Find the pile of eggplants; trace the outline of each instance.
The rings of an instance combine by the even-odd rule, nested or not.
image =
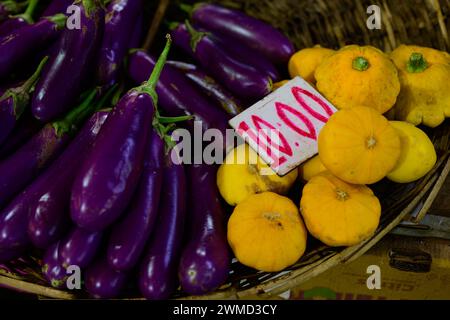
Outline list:
[[[210,4],[201,4],[182,8],[189,12],[191,20],[171,25],[171,33],[160,56],[155,56],[138,48],[143,36],[144,0],[52,0],[36,11],[37,0],[21,2],[0,1],[0,263],[7,263],[27,254],[38,254],[42,259],[42,274],[51,286],[65,290],[69,266],[81,267],[84,288],[92,298],[116,298],[132,287],[148,299],[168,299],[180,288],[187,294],[200,295],[216,290],[226,282],[230,271],[231,256],[226,237],[226,217],[216,185],[216,165],[183,164],[171,150],[170,135],[176,126],[194,130],[193,121],[202,121],[202,130],[219,129],[225,137],[229,119],[272,91],[272,83],[279,80],[281,67],[293,52],[292,46],[285,36],[271,26],[237,11]],[[67,28],[69,5],[76,6],[80,14],[80,28]],[[180,51],[192,58],[187,62],[167,59],[172,41]]]

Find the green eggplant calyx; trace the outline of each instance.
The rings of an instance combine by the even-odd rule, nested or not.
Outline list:
[[[190,16],[192,16],[192,14],[194,10],[195,9],[193,5],[188,4],[184,3],[180,3],[179,6],[179,8]]]
[[[27,1],[25,1],[22,3],[18,3],[17,1],[11,0],[4,0],[6,1],[2,1],[1,4],[6,10],[8,12],[12,14],[19,12],[23,7],[27,5]]]
[[[67,18],[66,15],[62,14],[63,13],[59,13],[49,17],[46,17],[46,19],[52,22],[56,25],[57,29],[61,29],[65,27]]]
[[[29,0],[28,3],[28,5],[24,13],[12,16],[12,18],[21,18],[27,22],[29,24],[33,24],[34,22],[33,15],[35,10],[38,3],[38,0]]]
[[[180,24],[181,23],[173,21],[171,22],[167,21],[166,24],[169,30],[171,30],[171,31],[176,29]]]
[[[97,104],[93,103],[95,98],[99,92],[99,87],[91,90],[85,99],[75,108],[71,111],[62,119],[54,122],[53,126],[58,134],[60,136],[66,133],[70,133],[75,130],[78,126],[92,111],[96,110]]]
[[[365,71],[370,67],[370,63],[369,62],[365,57],[359,56],[354,59],[352,63],[352,67],[354,70],[361,71]]]
[[[47,56],[43,58],[38,67],[31,77],[24,82],[21,86],[7,90],[0,98],[0,101],[7,100],[5,99],[12,98],[13,100],[13,104],[14,112],[16,119],[19,119],[25,109],[28,105],[30,101],[30,94],[34,89],[36,83],[44,66],[48,59]]]
[[[423,54],[415,52],[413,52],[410,57],[407,63],[407,68],[406,68],[409,73],[420,73],[424,71],[428,68],[428,64],[426,60],[423,55]]]
[[[185,23],[187,29],[191,37],[190,45],[193,52],[195,52],[198,44],[204,37],[208,35],[208,33],[206,32],[202,32],[198,31],[192,26],[188,20],[186,20]]]
[[[95,0],[81,0],[82,5],[84,8],[85,13],[86,17],[90,17],[93,11],[101,5]]]

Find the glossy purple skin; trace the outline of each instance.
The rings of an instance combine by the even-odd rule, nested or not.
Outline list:
[[[0,162],[0,208],[4,206],[13,196],[19,192],[29,183],[59,155],[70,140],[69,134],[62,134],[59,136],[52,124],[47,124],[24,145],[8,157]]]
[[[59,50],[52,54],[49,59],[36,86],[31,105],[33,115],[38,119],[44,122],[48,122],[63,114],[74,106],[74,102],[81,92],[91,70],[90,69],[96,57],[103,34],[104,24],[104,9],[95,1],[96,5],[95,9],[91,10],[89,16],[86,15],[86,11],[81,3],[75,4],[80,7],[81,17],[80,19],[81,29],[72,29],[65,28],[59,41]]]
[[[112,0],[108,5],[107,10],[104,35],[97,64],[97,81],[100,86],[110,86],[117,82],[120,70],[125,57],[128,51],[130,42],[130,36],[134,31],[134,25],[139,15],[143,10],[143,0]]]
[[[88,293],[95,298],[100,299],[112,299],[120,295],[122,289],[126,284],[129,275],[125,272],[117,271],[110,267],[106,258],[102,257],[87,268],[85,272],[85,287]]]
[[[272,82],[269,76],[252,68],[239,62],[229,55],[207,34],[203,34],[200,40],[196,42],[196,46],[192,48],[191,43],[192,37],[185,24],[179,24],[171,33],[174,43],[185,52],[190,55],[206,70],[218,81],[222,84],[235,95],[245,101],[256,101],[262,98],[271,92],[272,88]]]
[[[184,72],[185,75],[201,89],[207,95],[219,105],[221,106],[223,110],[229,114],[234,116],[238,114],[242,111],[243,104],[240,102],[230,93],[218,83],[211,77],[203,71],[198,68],[194,65],[176,61],[168,61],[167,64],[175,67]]]
[[[235,41],[222,37],[214,37],[214,41],[222,48],[231,56],[241,63],[249,66],[268,76],[272,79],[272,82],[277,82],[281,80],[280,74],[274,64],[262,55],[249,48],[245,46],[240,45],[236,45]]]
[[[124,96],[120,100],[108,117],[99,134],[93,147],[85,159],[73,185],[71,203],[71,216],[73,221],[81,227],[93,231],[102,230],[115,221],[124,211],[128,205],[138,184],[143,167],[147,143],[154,114],[154,109],[152,99],[148,94],[139,92],[135,90],[131,90]]]
[[[23,27],[29,25],[29,24],[25,19],[21,17],[16,17],[18,18],[12,18],[5,21],[0,25],[0,38],[2,38]]]
[[[88,266],[92,261],[97,253],[101,243],[103,234],[102,232],[92,232],[76,227],[75,226],[65,239],[61,242],[59,250],[60,261],[65,268],[71,265],[75,265],[81,268]]]
[[[0,150],[0,159],[3,159],[9,156],[27,141],[42,128],[43,124],[38,121],[27,112],[19,119],[19,120],[14,128],[8,136],[7,140],[1,145]]]
[[[42,261],[42,272],[49,284],[53,287],[62,289],[66,287],[66,282],[68,275],[60,260],[59,250],[60,244],[60,240],[49,247],[45,252]]]
[[[168,163],[164,169],[164,177],[162,197],[159,209],[158,226],[153,233],[148,247],[146,256],[140,266],[139,283],[140,292],[148,299],[167,299],[176,289],[178,285],[177,272],[182,247],[184,226],[186,217],[186,179],[183,165],[176,165],[172,163],[169,155],[166,163]]]
[[[221,109],[209,101],[185,75],[175,68],[169,65],[165,65],[163,69],[159,80],[156,87],[158,98],[159,107],[163,110],[163,115],[173,116],[192,115],[196,121],[202,121],[203,130],[211,128],[217,128],[225,135],[230,117]],[[150,56],[143,51],[136,51],[129,56],[128,67],[128,72],[131,78],[135,83],[139,84],[148,79],[156,63],[156,59]],[[186,122],[192,125],[192,120]]]
[[[67,7],[73,4],[74,0],[52,0],[51,2],[44,11],[42,15],[43,17],[55,15],[55,14],[62,13],[67,14]]]
[[[20,63],[24,61],[32,53],[45,46],[55,39],[60,34],[56,24],[45,18],[32,25],[28,25],[21,28],[0,39],[0,52],[2,53],[0,56],[0,78],[3,78],[9,75],[14,68]]]
[[[255,18],[251,17],[240,11],[235,10],[212,4],[201,3],[195,6],[191,15],[192,21],[196,24],[209,31],[236,40],[235,46],[244,45],[255,50],[255,55],[262,54],[275,64],[286,64],[291,56],[294,52],[294,47],[287,37],[269,24]]]
[[[16,125],[17,119],[14,106],[15,106],[13,97],[10,97],[0,102],[0,145],[5,141]]]
[[[157,133],[153,129],[146,150],[146,155],[144,163],[144,168],[140,180],[139,185],[124,218],[113,228],[109,242],[107,252],[107,256],[108,262],[112,268],[123,271],[129,270],[135,266],[142,254],[144,248],[154,227],[158,213],[158,207],[161,189],[162,186],[164,143]]]
[[[178,271],[180,282],[183,290],[188,293],[197,295],[206,293],[214,290],[223,284],[226,280],[228,276],[231,257],[228,246],[226,234],[224,213],[220,203],[216,182],[216,167],[204,165],[191,165],[188,167],[189,173],[189,190],[193,190],[190,196],[190,215],[188,218],[190,222],[189,231],[188,235],[190,240],[183,251]]]
[[[42,248],[46,248],[60,237],[70,224],[70,197],[72,184],[80,166],[88,151],[92,146],[99,132],[109,113],[102,111],[92,115],[71,143],[46,171],[33,183],[39,185],[38,189],[33,200],[28,201],[29,212],[28,227],[28,236],[35,247]]]

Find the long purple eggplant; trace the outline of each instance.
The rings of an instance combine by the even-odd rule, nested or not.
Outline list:
[[[0,22],[6,20],[9,16],[17,13],[23,8],[23,4],[13,0],[6,0],[0,2]]]
[[[97,77],[98,85],[108,87],[116,83],[125,57],[129,48],[130,38],[134,31],[134,24],[139,16],[143,9],[143,0],[112,0],[108,5],[106,19],[104,36],[100,51],[98,60]]]
[[[71,265],[75,265],[81,268],[87,267],[94,259],[102,242],[103,234],[102,232],[92,232],[76,227],[74,227],[70,233],[61,242],[59,250],[60,261],[65,268]]]
[[[216,169],[214,166],[200,165],[192,165],[188,167],[189,169],[189,175],[190,183],[189,190],[191,190],[190,201],[190,224],[188,236],[190,240],[183,251],[179,267],[179,276],[181,285],[184,291],[190,294],[202,294],[216,289],[226,281],[228,275],[230,262],[230,255],[226,236],[224,212],[221,206],[216,183]]]
[[[47,57],[42,60],[34,74],[26,81],[21,86],[9,89],[0,98],[0,145],[2,144],[16,126],[17,122],[25,109],[29,104],[31,91],[39,77],[41,71],[47,60]]]
[[[194,65],[178,61],[168,61],[167,64],[175,67],[184,72],[185,75],[200,88],[201,88],[204,93],[222,107],[223,110],[229,114],[234,116],[240,113],[244,109],[242,103],[218,83],[214,79]]]
[[[91,147],[109,113],[110,112],[102,111],[94,114],[88,121],[85,126],[65,150],[44,174],[42,174],[34,184],[40,184],[39,192],[36,192],[34,199],[28,203],[29,208],[28,231],[29,238],[35,247],[46,248],[60,237],[70,224],[70,197],[72,184],[80,166],[86,154]]]
[[[52,287],[58,288],[62,288],[66,287],[66,282],[68,275],[66,269],[62,265],[59,253],[60,240],[49,247],[45,252],[42,261],[42,272],[44,276],[48,282]]]
[[[20,119],[15,127],[9,135],[5,142],[0,146],[0,161],[6,158],[15,152],[19,148],[36,134],[44,125],[36,119],[31,115],[31,110],[26,110]]]
[[[3,251],[14,251],[17,256],[21,254],[31,243],[27,232],[29,219],[30,204],[34,203],[44,196],[43,191],[47,190],[58,176],[65,173],[61,169],[61,161],[59,166],[50,167],[36,180],[27,187],[8,204],[0,213],[0,253]],[[78,119],[82,118],[83,112],[87,112],[89,104],[89,99],[93,99],[91,94],[87,100],[70,114],[73,118],[67,117],[65,124],[61,121],[54,126],[48,125],[49,130],[53,130],[49,139],[41,139],[39,142],[41,145],[39,153],[48,152],[44,149],[50,145],[50,148],[55,149],[54,144],[58,144],[58,152],[63,146],[62,141],[54,141],[56,138],[55,128],[62,128],[67,127],[72,128],[76,125],[77,121],[66,121],[75,118],[75,112],[78,112]],[[12,184],[17,179],[23,179],[23,173],[16,166],[23,163],[27,164],[26,159],[35,164],[37,160],[33,158],[40,156],[38,155],[22,152],[16,160],[17,165],[13,160],[9,165],[9,170],[15,172],[8,176],[11,181],[10,186],[17,186]],[[81,135],[85,136],[87,131],[98,131],[99,122],[95,122],[98,118],[94,115],[81,130]],[[68,130],[63,135],[65,144],[69,138]],[[64,212],[54,214],[52,218],[58,214],[63,216]],[[2,170],[8,172],[6,167],[2,166]],[[54,153],[53,157],[57,156]],[[31,168],[24,168],[28,170]]]
[[[83,89],[84,84],[98,52],[99,46],[103,35],[104,23],[104,10],[97,0],[78,0],[73,4],[80,9],[80,28],[70,29],[66,28],[61,36],[58,51],[51,55],[48,63],[39,82],[37,83],[32,102],[32,111],[35,117],[44,122],[52,120],[69,110],[73,106],[73,102]]]
[[[94,146],[84,162],[72,188],[71,209],[72,220],[81,227],[93,231],[102,230],[119,218],[127,206],[138,184],[143,167],[147,144],[157,105],[155,88],[169,52],[171,42],[168,37],[167,43],[148,81],[136,88],[132,89],[122,97],[109,116],[98,136]]]
[[[182,246],[186,209],[186,181],[183,165],[177,165],[172,163],[170,157],[167,157],[164,172],[163,192],[159,210],[158,227],[152,235],[151,240],[148,247],[146,256],[142,262],[139,277],[139,282],[140,292],[148,299],[167,299],[176,289],[178,285],[177,272]]]
[[[122,289],[126,284],[128,277],[128,273],[114,270],[108,263],[106,258],[102,257],[96,261],[86,269],[84,281],[85,283],[85,287],[88,293],[95,298],[100,299],[109,299],[116,298],[120,294]]]
[[[159,99],[159,105],[166,115],[171,116],[192,115],[196,121],[201,121],[204,130],[212,128],[218,128],[225,136],[230,117],[222,110],[208,100],[189,79],[184,76],[182,72],[171,66],[166,65],[162,71],[160,80],[157,85],[156,89]],[[155,65],[155,59],[143,51],[139,50],[134,52],[129,56],[128,67],[128,71],[130,76],[135,83],[141,83],[147,79]]]
[[[135,266],[138,261],[154,227],[158,211],[158,207],[162,183],[162,178],[164,146],[164,142],[156,131],[153,130],[146,149],[146,155],[143,172],[141,176],[139,185],[131,203],[131,207],[127,210],[125,218],[113,228],[109,242],[107,252],[108,263],[116,270],[129,270]]]
[[[223,7],[215,4],[199,3],[190,8],[186,6],[183,7],[190,12],[192,21],[197,25],[209,31],[228,38],[237,40],[234,46],[244,45],[255,50],[255,55],[260,54],[264,55],[274,63],[279,64],[286,64],[291,56],[294,52],[294,47],[287,37],[269,24],[255,18],[251,17],[240,11]]]
[[[68,7],[73,4],[74,0],[52,0],[51,2],[46,8],[42,14],[43,17],[48,16],[54,15],[60,13],[66,14],[68,12],[66,12]]]
[[[229,55],[206,33],[195,30],[187,21],[186,24],[180,24],[173,29],[171,33],[175,44],[192,57],[218,81],[222,84],[235,95],[245,101],[249,101],[253,102],[262,98],[271,92],[272,88],[272,81],[270,77],[265,74],[239,62]]]
[[[64,27],[66,18],[64,15],[58,15],[43,18],[34,24],[25,26],[0,39],[0,52],[2,53],[0,56],[0,78],[6,77],[16,66],[22,62],[34,52],[50,43],[52,41],[58,36],[60,30]]]
[[[24,13],[11,17],[0,25],[0,38],[4,37],[12,32],[21,28],[27,25],[33,24],[34,22],[33,18],[33,14],[38,3],[38,0],[29,0],[27,8]]]

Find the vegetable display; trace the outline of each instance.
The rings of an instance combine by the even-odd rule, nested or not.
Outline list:
[[[0,88],[0,263],[8,268],[28,257],[41,268],[38,279],[59,290],[67,290],[72,267],[80,268],[82,290],[70,294],[101,299],[140,297],[153,300],[205,295],[217,290],[240,290],[247,273],[257,281],[268,281],[310,263],[314,248],[356,246],[379,237],[385,199],[384,186],[411,182],[419,186],[437,171],[443,157],[433,130],[419,126],[448,126],[449,108],[450,54],[433,49],[403,44],[388,55],[371,46],[351,45],[334,50],[316,46],[295,51],[289,39],[276,28],[239,11],[214,4],[181,5],[183,19],[168,23],[166,40],[159,56],[154,53],[162,44],[158,35],[152,43],[150,28],[144,47],[140,48],[148,22],[146,0],[64,0],[28,1],[0,1]],[[304,162],[280,177],[248,143],[229,135],[229,121],[257,102],[278,103],[271,94],[296,76],[303,79],[339,110],[328,111],[329,119],[309,107],[313,96],[295,97],[297,104],[274,127],[307,120],[323,122],[313,136],[301,135],[315,148]],[[70,27],[74,20],[68,6],[80,13],[80,28]],[[299,136],[287,146],[303,151]],[[185,129],[180,152],[177,129]],[[251,110],[242,115],[252,117]]]

